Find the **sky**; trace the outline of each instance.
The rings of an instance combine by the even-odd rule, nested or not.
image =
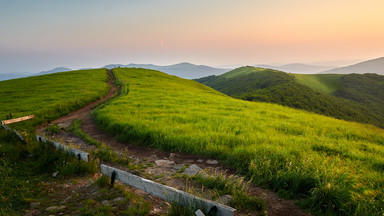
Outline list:
[[[384,56],[384,0],[378,0],[207,0],[79,0],[0,0],[0,73],[15,72],[36,72],[62,66],[74,69],[90,67],[99,67],[109,64],[147,63],[165,65],[187,62],[215,66],[269,64],[305,63],[334,65],[339,66],[350,63]]]

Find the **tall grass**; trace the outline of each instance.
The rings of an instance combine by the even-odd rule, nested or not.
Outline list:
[[[124,140],[135,143],[149,145],[162,149],[187,152],[216,158],[237,169],[241,173],[253,178],[255,183],[277,190],[282,196],[301,198],[303,206],[318,212],[336,214],[381,215],[384,211],[383,195],[384,177],[384,130],[372,126],[338,120],[273,104],[249,102],[233,99],[196,82],[167,75],[156,71],[141,69],[115,69],[116,78],[128,88],[129,93],[118,98],[93,113],[100,126]]]
[[[33,120],[34,124],[38,124],[48,120],[52,120],[57,118],[81,107],[92,101],[100,98],[108,92],[109,86],[107,83],[108,77],[105,69],[96,69],[92,70],[85,70],[57,73],[46,75],[3,81],[0,82],[0,120],[4,120],[9,113],[13,113],[15,118],[27,115],[33,114],[37,117]]]

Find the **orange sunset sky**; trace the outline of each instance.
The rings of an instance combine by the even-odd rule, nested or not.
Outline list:
[[[113,63],[149,63],[162,65],[186,62],[215,66],[238,65],[301,63],[324,64],[339,66],[356,61],[376,58],[384,56],[384,0],[324,0],[320,1],[308,0],[272,0],[268,1],[246,0],[197,0],[191,1],[169,0],[124,1],[84,0],[80,1],[38,0],[34,1],[24,0],[0,0],[0,73],[11,72],[29,72],[50,69],[54,67],[63,66],[75,69],[83,67],[97,67]]]

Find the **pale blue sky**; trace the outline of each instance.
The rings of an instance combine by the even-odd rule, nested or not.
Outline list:
[[[9,72],[32,72],[50,69],[59,66],[74,68],[89,67],[97,67],[112,63],[150,63],[163,65],[184,62],[212,65],[249,65],[263,63],[284,63],[301,62],[305,63],[338,60],[370,59],[383,56],[384,44],[384,12],[384,1],[380,0],[363,1],[359,0],[326,0],[322,1],[308,0],[274,0],[266,1],[244,0],[197,0],[191,1],[169,0],[147,0],[143,1],[117,0],[44,0],[0,0],[0,73]]]

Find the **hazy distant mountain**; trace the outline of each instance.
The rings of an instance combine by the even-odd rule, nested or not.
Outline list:
[[[41,75],[54,73],[61,72],[71,71],[73,69],[62,67],[58,67],[56,68],[55,68],[51,70],[39,72],[39,73],[33,75]]]
[[[355,73],[359,74],[370,73],[375,73],[380,75],[384,75],[384,57],[366,61],[352,65],[345,67],[336,68],[331,70],[327,70],[320,73],[327,73],[346,74]]]
[[[24,77],[29,75],[22,73],[0,73],[0,81],[6,80],[19,78]]]
[[[110,69],[118,67],[125,67],[134,68],[132,67],[150,69],[161,71],[168,74],[177,76],[183,78],[192,79],[213,75],[218,75],[229,71],[232,69],[228,69],[216,68],[203,65],[196,65],[189,63],[178,63],[180,64],[176,64],[167,66],[161,66],[150,64],[130,64],[126,65],[118,64],[112,64],[104,66],[103,68],[107,68]]]
[[[278,70],[290,73],[307,74],[312,74],[321,72],[325,70],[329,70],[335,68],[331,66],[329,66],[311,65],[307,64],[293,63],[294,64],[289,64],[278,66],[267,65],[263,64],[259,65],[255,65],[255,67],[267,68],[271,69]]]

